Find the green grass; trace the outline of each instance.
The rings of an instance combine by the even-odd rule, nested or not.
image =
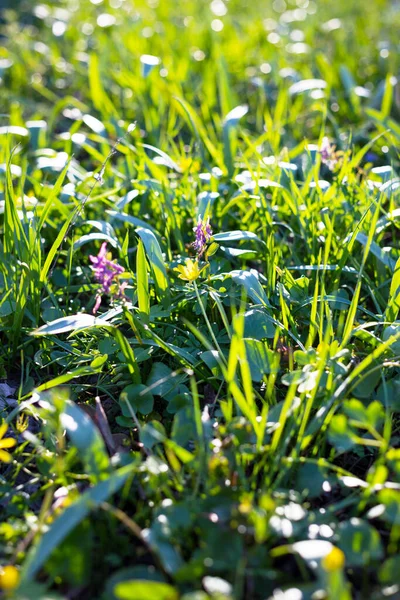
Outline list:
[[[194,2],[111,0],[39,4],[23,0],[0,13],[0,83],[2,100],[0,138],[0,417],[10,425],[3,439],[16,438],[10,462],[0,462],[0,597],[21,599],[70,598],[189,600],[398,599],[400,558],[400,322],[399,167],[400,109],[398,49],[400,15],[395,2],[375,0],[367,5],[356,0],[249,3],[242,0]],[[93,316],[99,288],[91,259],[104,243],[123,271]],[[197,264],[193,230],[200,216],[213,229]],[[19,584],[6,591],[10,565],[18,568]],[[332,145],[323,155],[326,136]]]

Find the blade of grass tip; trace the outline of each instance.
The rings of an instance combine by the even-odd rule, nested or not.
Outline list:
[[[342,342],[340,348],[344,348],[351,336],[357,311],[362,284],[362,276],[369,253],[375,232],[376,226],[380,212],[380,208],[382,200],[382,194],[375,209],[372,219],[366,244],[365,245],[361,266],[358,275],[356,287],[347,317],[344,329]]]
[[[127,362],[127,365],[132,378],[133,383],[141,383],[141,378],[140,373],[135,357],[134,352],[127,339],[118,328],[112,328],[111,333],[119,345],[122,352]]]
[[[357,235],[363,223],[370,211],[374,203],[371,203],[365,211],[351,233],[350,238],[345,249],[344,249],[336,270],[336,276],[333,282],[333,288],[336,292],[339,287],[340,278],[343,272],[350,255],[351,255],[353,248],[357,238]]]
[[[385,320],[391,323],[396,320],[400,309],[400,257],[395,264],[394,271],[390,287],[389,294],[389,298],[387,307],[385,315]]]
[[[136,264],[137,291],[139,312],[144,323],[148,324],[149,321],[150,311],[149,278],[148,279],[147,262],[143,243],[140,238],[137,249]]]
[[[303,415],[300,426],[295,450],[293,451],[294,456],[298,456],[302,447],[302,442],[310,417],[313,405],[317,394],[319,390],[319,385],[326,366],[329,350],[329,344],[330,332],[326,331],[324,342],[320,345],[319,354],[319,358],[318,369],[314,387],[311,391],[308,398],[307,398]]]
[[[211,288],[210,287],[209,294],[210,292],[210,297],[214,300],[217,306],[221,316],[221,318],[224,324],[229,339],[231,339],[232,335],[231,329],[227,315],[225,309],[217,292],[216,292]]]
[[[42,228],[50,211],[54,204],[54,199],[58,196],[67,173],[70,165],[70,161],[68,161],[58,177],[55,183],[50,192],[46,201],[41,210],[41,213],[37,227],[36,234],[38,238]]]
[[[194,411],[195,422],[197,435],[201,454],[203,454],[204,446],[204,437],[201,411],[199,395],[196,380],[193,373],[190,378],[190,385],[192,394]]]
[[[227,363],[221,349],[216,338],[210,322],[207,315],[201,298],[199,292],[198,287],[196,281],[193,281],[194,288],[197,299],[208,329],[216,350],[217,350],[221,358],[222,362]]]
[[[240,389],[236,380],[236,369],[238,362],[238,358],[239,354],[237,346],[237,338],[233,336],[231,342],[228,365],[225,358],[222,360],[219,353],[216,353],[216,357],[223,376],[228,385],[228,391],[233,398],[242,414],[246,417],[253,426],[255,432],[257,432],[259,425],[256,419],[253,408],[247,401],[244,395]],[[182,320],[188,328],[203,345],[207,350],[216,351],[213,346],[202,333],[195,328],[193,324],[185,319]],[[232,415],[232,407],[229,401],[225,407],[226,413],[225,418],[229,421]],[[231,371],[231,377],[229,374]]]
[[[143,243],[151,269],[153,274],[154,282],[157,294],[164,306],[170,306],[170,291],[166,268],[162,253],[161,248],[157,239],[153,232],[147,229],[138,226],[136,233]]]
[[[289,387],[280,413],[278,426],[275,430],[272,438],[269,453],[270,451],[271,456],[275,456],[286,424],[289,411],[294,399],[297,387],[296,382],[293,382]]]
[[[51,248],[40,274],[40,281],[44,282],[46,278],[50,279],[56,265],[58,256],[63,244],[67,238],[70,230],[74,224],[76,219],[81,213],[97,185],[101,183],[103,173],[110,158],[117,153],[116,149],[121,140],[119,138],[112,147],[104,162],[101,167],[99,174],[95,179],[88,193],[81,203],[77,205],[65,222]],[[70,166],[71,158],[67,163],[68,167]]]
[[[318,304],[319,284],[319,274],[321,254],[319,254],[318,261],[314,291],[310,314],[310,322],[308,336],[305,345],[306,349],[312,347],[314,340],[318,330],[317,317]]]
[[[241,336],[238,340],[238,356],[240,371],[242,387],[245,397],[247,403],[251,409],[256,417],[258,413],[256,405],[253,391],[253,387],[250,368],[249,362],[247,356],[245,344]]]
[[[257,451],[261,451],[263,444],[265,435],[267,419],[269,410],[269,406],[267,402],[264,402],[262,406],[261,413],[257,419],[258,426],[257,439],[256,445]]]
[[[205,150],[207,150],[214,160],[217,165],[221,168],[223,168],[223,164],[221,164],[220,155],[216,148],[207,135],[206,130],[195,112],[187,102],[176,96],[173,97],[179,104],[183,111],[184,116],[187,118],[198,141],[202,160],[206,166],[207,170],[211,171],[211,167],[207,160]]]
[[[13,248],[16,248],[18,257],[23,261],[23,248],[22,243],[24,242],[26,247],[28,247],[28,242],[20,219],[18,216],[16,198],[14,191],[12,180],[11,163],[13,155],[17,148],[16,146],[11,152],[6,167],[6,178],[5,201],[4,210],[3,233],[3,243],[5,255],[11,254]]]
[[[102,114],[109,116],[117,114],[115,107],[103,88],[98,55],[95,52],[90,55],[88,75],[90,92],[94,107]]]
[[[258,414],[257,408],[254,397],[250,368],[247,358],[246,350],[243,337],[244,331],[244,310],[245,306],[243,293],[241,305],[243,309],[233,317],[233,335],[231,341],[227,367],[223,375],[228,385],[228,389],[242,413],[251,423],[257,437],[260,437],[260,427],[261,423],[257,420]],[[239,365],[242,386],[244,393],[241,390],[237,380],[237,365]]]

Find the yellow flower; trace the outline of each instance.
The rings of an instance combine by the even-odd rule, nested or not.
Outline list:
[[[14,447],[17,443],[15,439],[11,438],[7,438],[3,439],[8,429],[8,423],[3,423],[0,427],[0,460],[7,463],[11,462],[12,458],[11,454],[3,449],[6,448],[10,448]]]
[[[198,261],[192,261],[189,257],[185,261],[185,265],[180,265],[173,270],[177,271],[179,274],[179,278],[186,281],[194,281],[200,276],[202,269],[199,268]]]
[[[6,565],[8,566],[0,567],[0,590],[11,591],[15,589],[19,585],[20,576],[18,571],[15,567],[11,565]]]
[[[342,550],[334,546],[331,551],[323,558],[322,563],[323,568],[328,572],[332,572],[337,571],[343,569],[345,562],[345,556]]]

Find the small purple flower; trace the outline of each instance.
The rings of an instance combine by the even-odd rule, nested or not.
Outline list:
[[[100,250],[97,256],[90,255],[90,259],[94,267],[94,274],[96,281],[100,283],[101,287],[98,291],[95,305],[93,311],[94,315],[96,313],[101,303],[101,294],[110,294],[115,297],[122,298],[124,297],[123,292],[127,284],[127,282],[120,284],[117,277],[124,272],[124,268],[115,262],[113,262],[107,258],[107,245],[105,241],[101,246]],[[117,284],[118,288],[116,293],[111,293],[111,287],[113,284]]]
[[[335,150],[335,146],[332,146],[329,141],[328,137],[324,137],[319,151],[321,155],[321,160],[323,164],[324,164],[332,171],[335,167],[338,162],[338,158]]]
[[[192,229],[195,233],[195,241],[193,242],[193,246],[197,252],[199,258],[203,253],[205,249],[206,245],[210,239],[212,235],[212,230],[210,225],[209,218],[207,218],[207,221],[203,221],[201,215],[198,218],[197,226]]]

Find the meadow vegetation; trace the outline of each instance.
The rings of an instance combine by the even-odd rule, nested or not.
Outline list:
[[[17,599],[186,600],[394,600],[400,598],[400,178],[399,2],[386,0],[275,0],[267,3],[242,0],[61,0],[54,2],[20,0],[0,9],[0,597]]]

